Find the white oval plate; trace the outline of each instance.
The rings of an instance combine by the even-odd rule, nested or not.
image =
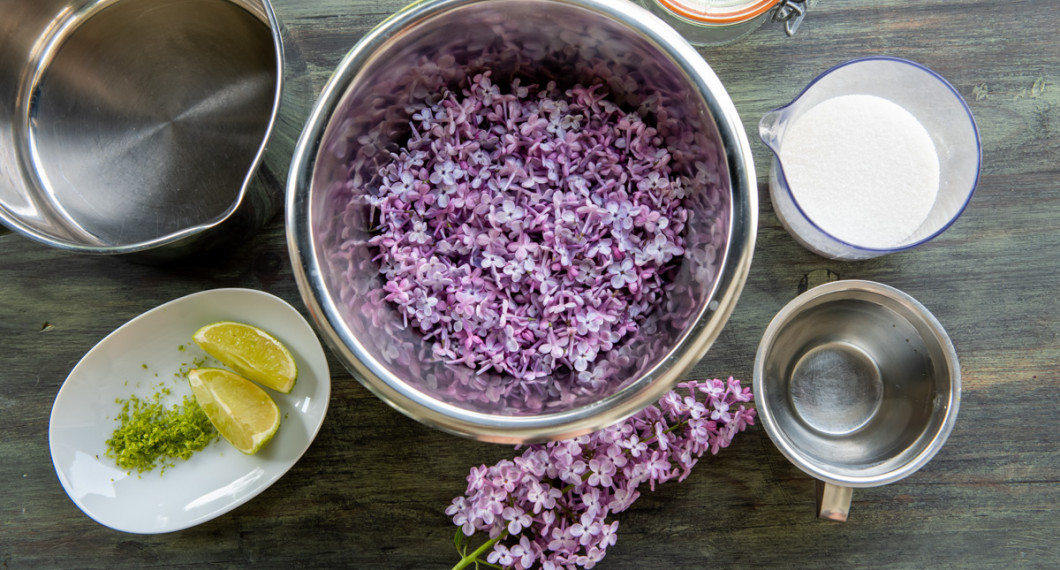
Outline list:
[[[72,370],[57,395],[50,418],[49,435],[51,455],[60,482],[75,504],[96,522],[120,531],[145,534],[164,533],[191,527],[228,512],[258,495],[287,472],[302,457],[321,427],[330,397],[330,377],[325,354],[312,328],[293,307],[271,294],[249,289],[217,289],[197,293],[166,303],[137,317],[115,330],[90,350]],[[290,395],[269,390],[281,410],[281,424],[273,440],[254,456],[243,455],[221,438],[186,461],[177,459],[164,472],[158,467],[142,474],[125,472],[105,455],[107,441],[118,424],[115,419],[121,407],[115,400],[135,394],[144,400],[166,386],[171,391],[164,401],[178,403],[191,393],[184,374],[195,365],[221,366],[191,341],[192,334],[203,325],[222,320],[231,320],[252,324],[272,333],[288,347],[296,361],[299,376]]]

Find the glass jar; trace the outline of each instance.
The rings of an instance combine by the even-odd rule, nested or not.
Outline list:
[[[788,36],[793,35],[807,12],[808,0],[641,0],[643,5],[673,27],[693,45],[706,46],[727,44],[742,38],[756,29],[768,20],[783,22]]]

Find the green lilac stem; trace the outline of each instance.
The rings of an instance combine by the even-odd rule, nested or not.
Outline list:
[[[498,542],[508,536],[509,532],[506,530],[500,535],[487,541],[474,551],[471,553],[466,555],[454,566],[452,570],[460,570],[477,561],[481,555],[493,547]]]

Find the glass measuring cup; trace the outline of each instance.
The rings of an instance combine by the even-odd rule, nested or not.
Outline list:
[[[789,104],[769,112],[759,122],[759,135],[774,154],[770,172],[770,193],[775,211],[782,224],[797,241],[811,251],[828,258],[843,260],[860,260],[914,248],[933,239],[952,225],[967,206],[977,184],[981,165],[981,149],[978,131],[970,109],[952,85],[933,71],[915,62],[893,57],[870,57],[842,63],[817,77]],[[871,95],[898,105],[914,117],[929,135],[938,157],[938,193],[923,222],[907,237],[888,247],[851,242],[823,228],[819,219],[814,219],[789,184],[781,157],[788,128],[817,105],[843,95]],[[856,199],[855,188],[849,198]]]

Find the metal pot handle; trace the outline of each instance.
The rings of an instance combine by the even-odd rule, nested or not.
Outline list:
[[[819,519],[840,522],[847,522],[853,488],[844,487],[816,480],[817,510]]]

